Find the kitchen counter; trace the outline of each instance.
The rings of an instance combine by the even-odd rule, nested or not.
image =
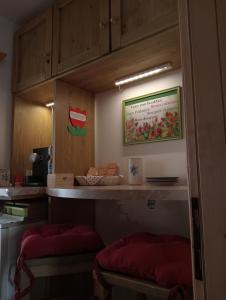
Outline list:
[[[52,197],[82,199],[93,199],[116,200],[130,199],[143,200],[147,200],[151,199],[156,200],[177,200],[188,201],[188,187],[176,185],[172,186],[165,186],[143,185],[116,185],[114,186],[78,186],[71,188],[47,188],[47,194]]]
[[[28,199],[45,197],[47,196],[46,191],[46,187],[26,187],[20,186],[22,187],[1,187],[0,190],[0,200],[6,200],[8,201],[13,200]]]
[[[172,186],[165,186],[143,185],[116,185],[114,186],[76,186],[72,188],[60,188],[32,187],[12,187],[0,188],[0,200],[5,200],[9,201],[12,200],[28,199],[45,197],[47,196],[63,198],[92,199],[117,200],[130,199],[135,199],[140,200],[144,199],[165,200],[177,200],[188,201],[188,187],[176,185]]]

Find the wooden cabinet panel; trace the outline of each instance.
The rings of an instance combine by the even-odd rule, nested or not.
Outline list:
[[[99,57],[109,52],[109,3],[105,0],[98,0],[94,1],[90,0],[83,1],[71,0],[62,0],[56,2],[54,10],[54,26],[53,49],[53,74],[57,74],[81,64]]]
[[[87,172],[90,166],[94,166],[94,138],[95,134],[94,129],[94,108],[95,98],[93,94],[69,84],[59,80],[56,80],[56,89],[54,113],[54,127],[55,131],[54,144],[55,151],[54,168],[54,173],[72,173],[75,175],[86,175]],[[69,108],[78,108],[87,113],[87,120],[84,128],[88,131],[84,136],[72,135],[69,131],[67,127],[70,123],[69,114]]]
[[[178,24],[178,17],[177,0],[112,0],[111,3],[111,49],[114,50],[127,45],[148,36],[159,32],[177,24]]]
[[[17,91],[41,82],[51,77],[51,62],[52,40],[52,9],[50,8],[26,24],[16,33],[15,40],[15,58],[14,81],[14,90]]]
[[[23,98],[15,97],[14,102],[14,120],[13,124],[12,153],[11,164],[12,178],[14,181],[14,176],[17,174],[25,175],[26,170],[32,170],[32,165],[29,156],[32,152],[33,148],[47,147],[52,144],[52,114],[51,109],[47,108],[43,105],[38,104]]]

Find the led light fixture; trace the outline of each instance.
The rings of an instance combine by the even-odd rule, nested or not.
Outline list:
[[[54,102],[51,102],[44,105],[47,107],[53,107],[54,106]]]
[[[115,82],[116,87],[117,86],[119,86],[138,80],[143,79],[150,76],[156,75],[162,72],[172,69],[172,65],[170,63],[166,63],[166,64],[161,65],[151,69],[137,74],[132,75],[126,78],[123,78]]]

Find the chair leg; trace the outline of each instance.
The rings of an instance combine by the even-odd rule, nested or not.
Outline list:
[[[94,290],[95,300],[107,300],[111,299],[111,291],[108,291],[110,290],[104,288],[98,281],[97,279],[94,279]]]
[[[24,273],[22,271],[21,278],[21,287],[24,287],[28,285],[28,280]],[[27,295],[23,297],[23,300],[31,300],[31,293],[27,294]]]

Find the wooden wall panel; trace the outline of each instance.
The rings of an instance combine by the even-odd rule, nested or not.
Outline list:
[[[44,147],[51,145],[52,135],[52,114],[51,110],[42,105],[25,100],[16,96],[14,104],[14,114],[13,135],[13,139],[12,143],[13,147],[12,154],[12,180],[16,174],[20,174],[24,175],[27,169],[31,170],[32,168],[31,162],[29,160],[29,155],[32,151],[33,148]]]
[[[58,80],[56,83],[55,114],[54,122],[55,130],[55,173],[65,173],[69,172],[75,175],[85,175],[90,167],[94,165],[94,95],[90,93],[62,81]],[[69,116],[69,107],[78,108],[87,111],[87,122],[85,127],[87,128],[87,136],[73,136],[68,132],[67,127],[70,123]]]

